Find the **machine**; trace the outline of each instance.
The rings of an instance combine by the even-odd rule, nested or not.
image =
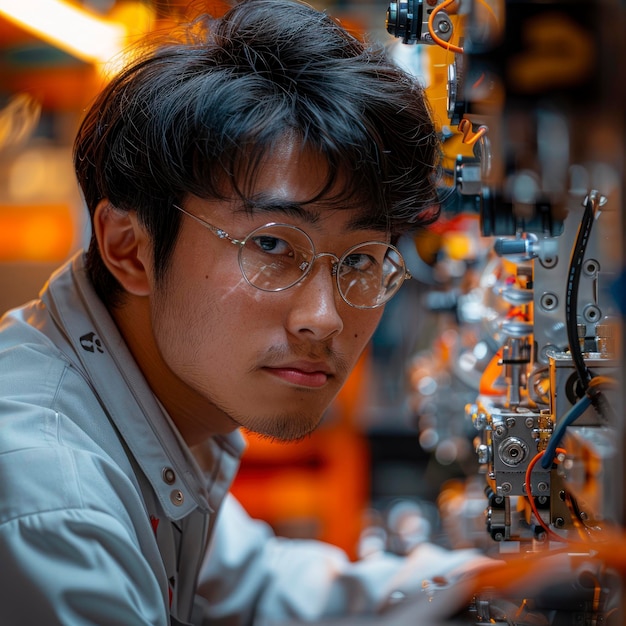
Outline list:
[[[626,257],[624,243],[624,111],[626,107],[624,62],[625,6],[617,0],[558,1],[486,0],[401,0],[388,6],[385,27],[395,38],[429,55],[429,76],[426,86],[441,133],[444,151],[440,186],[443,216],[474,215],[480,224],[475,234],[484,249],[476,279],[456,290],[453,300],[457,333],[472,336],[446,358],[446,381],[463,380],[465,390],[456,407],[448,401],[444,407],[426,397],[424,377],[435,375],[421,364],[411,374],[411,394],[421,426],[435,431],[439,446],[469,429],[477,472],[447,485],[438,499],[443,527],[451,547],[477,546],[494,556],[514,554],[518,563],[540,563],[554,554],[568,554],[571,569],[530,595],[483,590],[476,593],[459,623],[577,625],[623,624],[621,544],[609,559],[611,541],[621,542],[624,519],[624,302]],[[473,390],[473,399],[467,403],[467,389]],[[515,571],[508,578],[515,588]]]

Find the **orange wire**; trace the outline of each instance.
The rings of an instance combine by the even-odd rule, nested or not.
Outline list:
[[[531,474],[533,469],[536,464],[544,455],[545,451],[541,451],[531,460],[527,468],[525,478],[525,484],[527,497],[532,511],[538,522],[548,535],[554,539],[560,541],[567,542],[568,540],[554,532],[545,522],[542,518],[538,510],[532,494],[531,481]],[[556,454],[564,454],[567,452],[562,448],[556,448]]]
[[[428,21],[428,30],[434,42],[440,46],[450,51],[458,53],[462,53],[464,52],[463,48],[454,45],[442,39],[435,33],[434,26],[434,18],[437,13],[456,1],[457,0],[446,0],[431,11]]]
[[[480,126],[475,133],[472,129],[472,124],[468,118],[464,118],[460,120],[458,125],[458,129],[463,135],[463,143],[468,145],[472,145],[478,141],[489,129],[485,126]]]
[[[599,386],[607,387],[611,389],[616,389],[618,386],[618,381],[612,378],[604,376],[594,376],[589,382],[589,387],[592,388]]]
[[[484,71],[474,83],[472,86],[474,88],[478,87],[484,82],[485,78],[485,74]]]
[[[434,17],[437,13],[456,1],[457,0],[446,0],[434,9],[433,9],[429,17],[428,24],[428,30],[434,42],[448,50],[459,53],[464,53],[463,48],[454,45],[442,39],[435,33],[434,26]],[[488,12],[498,26],[498,20],[496,14],[488,3],[483,0],[479,0],[479,4]]]

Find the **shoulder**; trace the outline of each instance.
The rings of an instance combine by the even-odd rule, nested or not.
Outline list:
[[[22,517],[52,511],[77,509],[111,512],[131,528],[134,509],[144,515],[142,503],[127,456],[116,432],[103,409],[88,380],[57,351],[31,335],[25,343],[8,345],[7,338],[0,334],[0,434],[0,524]]]
[[[0,453],[0,526],[29,516],[66,511],[81,511],[114,516],[134,536],[146,531],[149,525],[142,498],[127,468],[121,466],[104,450],[84,436],[85,442],[82,448],[75,444],[76,434],[68,443],[66,429],[62,424],[67,418],[52,411],[41,410],[36,420],[26,417],[21,434],[16,428],[4,429]],[[33,430],[35,434],[30,438],[23,431]],[[18,414],[15,419],[22,420]]]
[[[2,614],[7,624],[99,623],[150,624],[162,626],[167,625],[166,582],[155,575],[140,546],[129,533],[124,524],[112,514],[82,509],[64,509],[28,514],[0,524],[0,603],[3,607]]]
[[[39,392],[44,393],[46,389],[54,391],[68,363],[59,349],[50,339],[33,324],[33,318],[42,318],[44,306],[40,301],[34,301],[21,308],[10,311],[0,319],[0,372],[0,398],[13,395],[21,396],[25,393]]]

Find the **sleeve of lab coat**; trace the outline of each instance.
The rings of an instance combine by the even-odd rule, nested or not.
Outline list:
[[[202,625],[261,626],[297,622],[313,622],[349,616],[372,616],[388,608],[395,598],[409,596],[421,590],[425,581],[437,576],[454,576],[477,563],[484,562],[486,558],[474,550],[449,551],[428,543],[419,546],[407,558],[384,553],[354,563],[338,548],[318,541],[285,539],[274,536],[267,524],[251,519],[233,497],[228,497],[218,518],[211,546],[202,567],[198,594],[204,599]]]
[[[0,622],[1,626],[41,625],[92,626],[106,624],[168,626],[168,613],[164,593],[120,507],[96,505],[112,490],[106,481],[97,479],[101,468],[85,460],[80,466],[82,474],[77,471],[76,455],[88,456],[62,447],[28,448],[0,454]],[[124,478],[117,470],[119,481]]]
[[[167,626],[168,612],[163,603],[161,591],[142,554],[138,553],[122,525],[113,517],[93,511],[70,511],[64,510],[35,514],[0,525],[0,623],[4,626],[32,625],[53,626],[57,625],[92,626],[99,624],[150,624],[154,626]]]

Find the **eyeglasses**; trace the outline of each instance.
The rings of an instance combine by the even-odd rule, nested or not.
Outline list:
[[[290,288],[302,281],[309,275],[316,259],[326,256],[332,258],[332,271],[340,295],[347,304],[358,309],[372,309],[384,305],[398,290],[404,281],[411,278],[400,251],[394,246],[385,242],[371,241],[358,244],[345,251],[340,257],[328,252],[316,253],[313,242],[305,232],[296,226],[278,223],[269,223],[255,229],[242,239],[236,239],[223,230],[178,206],[172,206],[202,225],[219,238],[227,240],[238,247],[238,260],[241,272],[247,283],[265,292],[279,292]]]

